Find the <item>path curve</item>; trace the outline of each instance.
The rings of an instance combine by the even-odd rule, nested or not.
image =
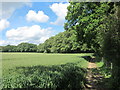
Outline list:
[[[97,68],[97,67],[96,63],[93,63],[89,62],[88,64],[88,68]]]

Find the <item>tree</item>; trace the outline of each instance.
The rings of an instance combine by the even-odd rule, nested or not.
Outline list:
[[[101,51],[101,47],[100,40],[99,40],[101,36],[100,33],[101,32],[100,27],[103,27],[103,22],[107,13],[109,10],[110,9],[108,4],[107,3],[93,2],[80,2],[82,3],[74,2],[70,2],[70,6],[68,6],[68,12],[66,18],[67,21],[64,26],[65,29],[68,30],[72,29],[76,31],[77,33],[77,40],[82,47],[83,45],[83,50],[91,50],[91,49],[95,51],[98,54],[103,54],[99,51]]]
[[[59,53],[72,53],[77,52],[75,53],[82,51],[82,47],[80,45],[77,41],[76,36],[76,32],[73,30],[68,30],[70,31],[65,31],[61,33],[57,34],[57,35],[52,37],[47,40],[42,44],[38,45],[38,52],[44,52]]]
[[[68,12],[66,18],[67,21],[64,26],[65,29],[68,30],[72,29],[76,31],[77,33],[77,39],[81,46],[82,45],[85,49],[89,49],[93,48],[94,50],[99,56],[104,57],[104,58],[107,62],[111,62],[113,65],[112,71],[113,85],[114,83],[113,87],[120,89],[119,85],[120,77],[119,78],[120,72],[120,64],[119,66],[120,60],[120,48],[119,50],[120,44],[120,3],[108,2],[100,3],[102,2],[88,2],[90,3],[84,2],[79,3],[77,2],[70,2],[70,6],[68,8]]]
[[[120,76],[120,64],[119,66],[120,62],[120,48],[119,50],[120,44],[120,2],[118,3],[113,3],[114,7],[113,9],[114,13],[109,15],[108,18],[109,21],[106,21],[110,24],[105,26],[109,27],[108,28],[105,33],[104,36],[103,50],[104,56],[106,60],[112,62],[112,67],[113,65],[112,70],[112,76],[113,82],[112,84],[115,89],[120,89],[119,83],[120,79],[119,74]]]
[[[20,43],[19,45],[18,43],[17,50],[19,52],[36,52],[37,50],[37,45],[28,43]]]
[[[12,45],[8,45],[6,46],[2,46],[2,52],[16,52],[16,48],[17,46]]]

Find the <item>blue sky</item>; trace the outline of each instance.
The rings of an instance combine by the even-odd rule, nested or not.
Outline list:
[[[67,13],[67,6],[69,5],[68,3],[52,2],[39,2],[21,3],[14,3],[10,2],[12,3],[3,3],[2,6],[3,4],[2,12],[2,16],[0,16],[0,32],[1,36],[0,41],[0,45],[6,45],[10,44],[12,45],[16,45],[22,42],[34,43],[37,44],[42,43],[47,39],[50,37],[55,35],[59,33],[59,32],[63,32],[64,30],[63,26],[65,21],[65,17]]]

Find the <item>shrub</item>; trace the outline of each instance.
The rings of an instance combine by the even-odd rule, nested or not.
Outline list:
[[[12,71],[18,73],[16,74],[11,75],[13,74],[11,74],[3,78],[3,88],[53,88],[57,89],[55,88],[68,89],[75,88],[82,89],[84,86],[85,70],[83,70],[83,69],[79,67],[74,64],[64,64],[66,65],[43,66],[24,67],[18,67],[14,70]]]

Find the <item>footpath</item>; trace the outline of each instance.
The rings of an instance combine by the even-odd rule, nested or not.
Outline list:
[[[86,82],[85,87],[86,85],[85,90],[106,90],[104,89],[103,88],[98,82],[102,80],[103,78],[103,76],[99,73],[97,73],[93,72],[93,69],[97,69],[98,68],[96,64],[96,63],[89,62],[88,65],[87,71]]]

